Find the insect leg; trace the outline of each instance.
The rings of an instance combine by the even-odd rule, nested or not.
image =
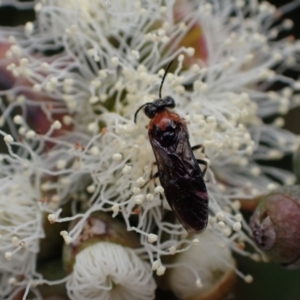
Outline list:
[[[159,178],[159,172],[156,172],[154,175],[151,169],[150,177],[140,188],[142,189],[143,188],[152,180],[157,178],[158,176]],[[155,182],[154,180],[154,185],[156,186]],[[153,163],[154,166],[156,163]]]
[[[152,179],[152,177],[149,178],[151,179],[148,179],[141,187],[140,185],[140,189],[141,189],[148,185],[148,184]]]
[[[197,159],[197,162],[200,164],[204,165],[203,173],[203,177],[204,176],[207,170],[208,164],[208,162],[206,160],[202,159]],[[201,153],[202,153],[206,156],[204,152],[205,148],[204,145],[200,144],[199,144],[197,145],[196,145],[192,147],[191,147],[193,151],[200,149]]]
[[[208,162],[206,160],[198,159],[197,158],[197,162],[200,164],[204,165],[203,172],[202,170],[203,176],[203,178],[207,170],[208,164]]]
[[[150,177],[154,180],[154,186],[157,187],[157,185],[155,179],[159,177],[159,172],[156,172],[155,174]],[[161,202],[162,200],[163,202],[163,198],[162,194],[159,194]]]
[[[154,186],[157,187],[157,185],[155,179],[159,177],[159,173],[157,170],[157,172],[153,174],[153,169],[152,167],[149,180],[146,181],[148,182],[146,182],[140,187],[141,189],[147,185],[151,180],[153,180]],[[163,215],[163,196],[164,195],[160,194],[159,195],[161,202],[161,211]],[[153,165],[156,165],[156,162],[154,162]]]
[[[205,149],[204,145],[200,144],[197,144],[199,145],[196,145],[190,148],[194,151],[200,149],[203,154]]]
[[[157,173],[153,174],[153,167],[151,170],[150,177],[146,182],[139,187],[141,189],[142,189],[146,186],[148,185],[151,180],[154,180],[154,184],[156,188],[157,184],[156,184],[155,180],[158,176],[159,178],[159,172],[155,172]],[[126,200],[126,201],[130,199],[134,194],[135,193],[131,193],[129,197]],[[153,165],[156,165],[156,162],[154,162]],[[133,212],[133,214],[138,214],[134,212]],[[162,198],[161,199],[162,201]]]
[[[151,179],[155,179],[159,177],[159,172],[157,171],[156,173],[152,175]]]

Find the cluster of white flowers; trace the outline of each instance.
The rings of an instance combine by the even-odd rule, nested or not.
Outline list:
[[[294,135],[281,128],[284,124],[282,116],[299,103],[300,82],[284,74],[287,69],[299,69],[300,43],[287,36],[278,40],[279,34],[293,27],[292,20],[277,21],[285,12],[294,8],[300,1],[294,1],[279,10],[266,2],[236,0],[192,1],[185,0],[171,1],[151,0],[135,1],[112,0],[109,6],[104,0],[38,0],[26,3],[11,0],[9,4],[21,8],[32,6],[36,13],[36,21],[17,28],[0,28],[0,44],[7,48],[0,67],[12,76],[10,88],[0,91],[2,135],[9,151],[0,162],[1,197],[0,228],[1,261],[0,296],[7,297],[23,289],[36,291],[32,286],[45,282],[35,270],[39,239],[43,237],[44,211],[49,212],[48,220],[53,223],[80,219],[74,228],[58,237],[70,244],[78,237],[88,217],[95,211],[103,211],[123,220],[127,230],[134,231],[140,236],[140,249],[133,250],[116,245],[105,258],[105,264],[112,260],[111,274],[100,272],[104,256],[97,258],[95,245],[78,254],[72,275],[68,277],[67,288],[71,299],[79,299],[83,290],[78,288],[79,283],[84,286],[85,299],[106,299],[114,290],[114,285],[125,285],[132,299],[154,298],[155,283],[150,280],[151,268],[159,277],[169,270],[188,268],[191,282],[200,288],[208,276],[193,258],[164,264],[164,257],[170,255],[203,255],[192,250],[202,240],[210,245],[224,250],[224,257],[217,251],[206,251],[207,260],[211,255],[211,264],[235,268],[230,258],[229,249],[257,260],[261,259],[261,254],[249,237],[249,228],[239,211],[240,205],[236,199],[250,199],[276,187],[278,183],[293,184],[294,176],[286,171],[272,167],[258,165],[256,161],[278,159],[296,150],[298,141]],[[158,92],[164,68],[174,59],[174,70],[167,75],[162,92],[176,100],[176,112],[187,121],[191,144],[204,144],[209,167],[206,179],[209,197],[210,222],[207,229],[212,237],[189,237],[178,221],[164,219],[160,199],[163,189],[150,178],[155,171],[153,152],[147,137],[146,119],[141,112],[135,125],[133,121],[134,112],[143,104],[158,98]],[[201,33],[197,46],[183,45],[182,40],[194,30]],[[145,286],[142,294],[133,293],[137,287],[125,284],[131,277],[134,283],[137,276]],[[61,205],[71,202],[71,216],[61,218]],[[186,297],[185,291],[179,291],[175,280],[181,281],[175,273],[170,285],[179,296]],[[125,255],[121,264],[128,263],[131,267],[115,266],[117,255]],[[264,124],[262,118],[278,115],[272,124]],[[250,243],[254,253],[243,251],[244,243]],[[197,48],[202,47],[207,55],[197,56]],[[251,276],[245,276],[236,270],[248,283],[252,280]],[[93,261],[97,262],[87,272],[86,267]],[[272,90],[275,83],[280,83],[280,89]],[[101,292],[98,284],[106,281]],[[170,209],[165,200],[164,209]],[[106,278],[113,282],[107,286]]]
[[[15,296],[20,290],[24,289],[24,284],[17,284],[17,279],[20,274],[24,274],[23,282],[33,284],[38,275],[35,269],[36,259],[39,249],[39,239],[44,238],[44,231],[42,227],[42,222],[43,216],[40,212],[39,191],[39,179],[30,172],[30,166],[29,161],[2,156],[0,187],[1,219],[0,232],[1,236],[0,243],[2,255],[0,256],[2,277],[1,280],[0,297],[4,299],[6,295],[11,295]]]

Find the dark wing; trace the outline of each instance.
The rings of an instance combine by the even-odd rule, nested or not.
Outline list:
[[[181,223],[186,230],[190,233],[198,233],[202,231],[207,226],[208,214],[208,195],[205,187],[203,190],[203,181],[202,177],[195,177],[188,180],[185,178],[178,178],[177,182],[170,185],[161,183],[164,188],[166,198],[170,206]]]
[[[185,125],[178,123],[178,135],[175,143],[167,147],[162,147],[157,140],[153,139],[151,141],[158,167],[160,181],[162,186],[164,189],[166,198],[170,206],[181,223],[188,232],[193,233],[200,232],[207,226],[208,214],[208,196],[205,184],[203,179],[201,170],[196,159],[195,158],[188,139],[188,135]]]

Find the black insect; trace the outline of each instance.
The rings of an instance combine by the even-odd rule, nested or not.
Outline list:
[[[137,110],[134,116],[134,122],[136,122],[138,112],[143,108],[146,115],[151,119],[148,126],[148,133],[150,142],[154,152],[158,169],[157,175],[164,190],[165,196],[170,206],[185,229],[190,233],[199,233],[207,226],[208,216],[208,195],[205,183],[203,177],[207,168],[207,162],[195,158],[193,150],[200,149],[205,150],[202,145],[191,147],[189,141],[189,136],[185,120],[175,113],[167,109],[176,107],[174,99],[168,96],[164,98],[161,97],[161,90],[165,78],[172,61],[167,68],[163,77],[159,92],[159,98],[143,105]],[[202,172],[199,166],[199,162],[205,166]]]

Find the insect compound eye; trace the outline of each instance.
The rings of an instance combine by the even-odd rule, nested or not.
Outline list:
[[[157,112],[157,107],[153,105],[150,105],[150,104],[146,106],[145,107],[144,111],[147,117],[151,119],[154,117]]]
[[[175,105],[175,100],[171,97],[169,96],[167,96],[163,99],[165,107],[174,108],[175,108],[176,104]]]

